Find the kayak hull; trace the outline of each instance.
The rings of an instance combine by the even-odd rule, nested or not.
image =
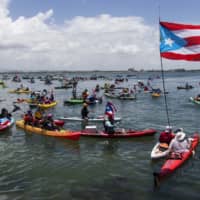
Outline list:
[[[45,109],[47,109],[53,107],[57,105],[57,102],[55,101],[53,102],[48,104],[42,103],[44,104],[38,104],[38,107]]]
[[[122,96],[109,93],[104,93],[105,96],[109,98],[117,99],[124,100],[136,100],[136,96],[130,96],[132,95],[128,96]]]
[[[42,135],[51,136],[59,138],[62,138],[74,140],[78,140],[80,137],[80,132],[73,132],[68,130],[64,130],[58,131],[59,130],[51,131],[47,130],[37,127],[32,126],[30,125],[26,125],[24,124],[24,120],[18,120],[20,121],[16,121],[16,126],[25,130],[26,131],[27,131],[38,134]]]
[[[115,133],[111,134],[106,133],[103,131],[96,131],[98,132],[90,131],[84,131],[84,129],[81,133],[81,136],[99,137],[102,138],[125,138],[136,137],[151,136],[155,134],[156,132],[156,130],[154,129],[138,130],[126,130],[122,129],[121,131],[115,131]]]
[[[23,94],[30,94],[32,92],[29,90],[10,90],[9,93]]]

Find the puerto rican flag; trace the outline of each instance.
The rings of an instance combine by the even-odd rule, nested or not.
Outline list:
[[[161,57],[163,57],[169,59],[179,60],[196,61],[200,61],[200,25],[195,25],[183,24],[164,22],[160,21],[160,53]]]

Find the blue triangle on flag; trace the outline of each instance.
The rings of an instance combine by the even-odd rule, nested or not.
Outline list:
[[[167,52],[175,50],[183,47],[186,46],[187,42],[187,41],[182,38],[179,37],[166,28],[160,25],[160,50],[161,54],[163,52]]]

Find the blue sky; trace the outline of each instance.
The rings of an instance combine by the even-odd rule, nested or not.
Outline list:
[[[161,20],[166,21],[185,23],[193,23],[200,24],[200,18],[199,14],[200,0],[100,0],[0,0],[0,56],[1,64],[7,69],[13,70],[20,66],[24,70],[35,70],[44,69],[95,70],[113,70],[127,69],[131,67],[138,69],[156,69],[160,68],[159,49],[158,19],[159,13],[158,8],[160,5],[160,12]],[[193,63],[169,61],[165,61],[167,68],[190,66],[193,68],[198,68],[198,63]]]
[[[160,14],[162,19],[166,20],[191,23],[194,22],[198,22],[199,9],[200,5],[200,0],[136,0],[12,0],[9,8],[11,12],[11,16],[15,19],[22,15],[27,17],[32,16],[41,11],[44,12],[47,10],[52,9],[54,10],[54,17],[57,23],[62,23],[67,18],[72,18],[76,16],[94,16],[99,15],[104,13],[109,14],[113,16],[142,16],[149,23],[155,23],[158,18],[158,8],[160,5]]]

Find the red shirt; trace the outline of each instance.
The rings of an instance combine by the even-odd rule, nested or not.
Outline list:
[[[161,143],[165,143],[169,144],[174,137],[174,135],[171,131],[170,133],[163,131],[165,132],[161,132],[159,139],[160,144]]]

